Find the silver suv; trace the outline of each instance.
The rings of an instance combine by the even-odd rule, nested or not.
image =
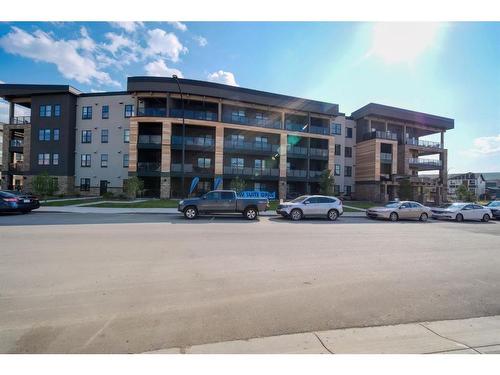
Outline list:
[[[301,220],[304,217],[324,217],[334,222],[339,216],[343,214],[343,210],[342,201],[336,197],[317,195],[303,195],[289,202],[286,202],[278,206],[276,212],[284,217],[288,217],[295,221]]]

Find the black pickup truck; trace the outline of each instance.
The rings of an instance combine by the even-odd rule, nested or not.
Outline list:
[[[233,213],[238,212],[243,214],[248,220],[252,220],[256,219],[260,211],[266,211],[269,207],[269,202],[267,198],[239,198],[234,190],[215,190],[207,193],[199,198],[193,198],[181,200],[178,206],[178,211],[182,212],[187,219],[194,219],[201,214],[212,213]]]

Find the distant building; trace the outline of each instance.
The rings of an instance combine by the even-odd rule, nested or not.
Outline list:
[[[486,173],[482,173],[483,176],[485,180],[486,198],[489,199],[500,199],[500,172],[490,172]]]
[[[4,124],[0,122],[0,179],[1,181],[2,174],[3,158],[3,126]]]
[[[460,185],[465,185],[469,191],[473,193],[477,199],[484,197],[486,189],[486,181],[482,173],[478,173],[468,172],[469,173],[455,174],[450,174],[448,177],[448,196],[452,199],[457,199],[456,191]]]

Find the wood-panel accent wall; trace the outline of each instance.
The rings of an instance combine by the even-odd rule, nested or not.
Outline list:
[[[161,172],[170,172],[171,164],[171,143],[172,125],[170,121],[165,121],[165,119],[162,123],[161,160]]]
[[[214,171],[215,175],[222,175],[223,173],[223,158],[224,136],[224,128],[222,127],[216,127],[215,132],[215,156]]]
[[[358,143],[356,147],[356,166],[355,181],[378,181],[380,173],[380,154],[376,159],[377,144],[376,139],[372,139]]]
[[[283,133],[280,136],[280,146],[279,151],[280,155],[279,166],[279,176],[285,178],[286,178],[287,172],[287,153],[288,135]]]
[[[328,141],[328,168],[332,173],[333,174],[334,173],[335,157],[335,137],[331,137]]]
[[[138,122],[135,120],[130,120],[130,126],[129,149],[129,164],[128,171],[133,173],[137,173],[137,153],[138,131]]]

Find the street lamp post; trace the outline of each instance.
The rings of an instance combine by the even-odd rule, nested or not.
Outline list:
[[[182,153],[181,176],[181,186],[183,197],[185,193],[185,113],[183,95],[178,77],[177,75],[173,75],[172,78],[176,81],[180,95],[182,108]]]

